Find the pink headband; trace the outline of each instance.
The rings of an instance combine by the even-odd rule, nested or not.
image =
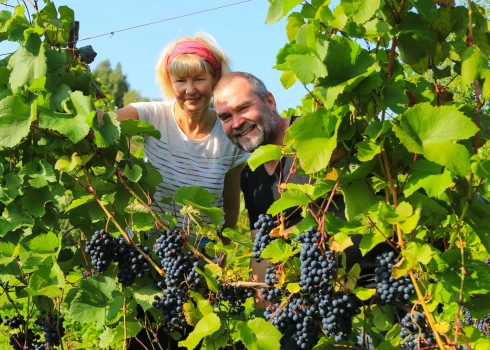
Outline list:
[[[167,70],[174,58],[182,54],[193,54],[203,58],[208,61],[216,72],[220,73],[220,67],[216,58],[209,48],[200,42],[196,41],[189,40],[181,43],[176,46],[167,57]]]

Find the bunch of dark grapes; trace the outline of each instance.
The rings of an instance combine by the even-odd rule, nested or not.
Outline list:
[[[278,303],[267,307],[264,313],[265,319],[272,323],[280,332],[288,337],[292,337],[296,335],[294,339],[298,347],[302,349],[311,349],[316,343],[317,339],[317,335],[320,329],[317,320],[316,322],[317,311],[316,307],[308,299],[304,299],[296,293],[290,299],[288,303],[281,308]]]
[[[488,336],[490,335],[490,315],[487,315],[486,317],[479,319],[474,322],[474,324],[476,327],[483,335]]]
[[[254,289],[238,286],[234,286],[230,284],[226,284],[219,281],[218,284],[218,292],[217,296],[218,300],[223,301],[228,301],[230,309],[229,312],[232,315],[236,315],[242,313],[245,309],[243,305],[247,298],[255,296]]]
[[[7,326],[12,329],[17,329],[21,327],[23,325],[24,321],[24,317],[21,315],[17,316],[17,315],[10,319],[8,316],[5,316],[5,318],[4,325]]]
[[[473,325],[475,322],[475,321],[472,316],[468,309],[467,309],[464,307],[462,307],[461,310],[461,312],[463,316],[462,320],[465,324],[469,325]]]
[[[337,275],[337,257],[335,253],[329,249],[328,244],[323,252],[320,245],[321,237],[321,233],[314,228],[311,228],[307,231],[302,233],[298,240],[303,243],[300,256],[301,265],[300,270],[300,285],[305,292],[313,293],[318,292],[322,294],[329,291],[330,282]]]
[[[104,230],[100,230],[95,232],[86,246],[85,252],[89,254],[91,258],[91,262],[97,272],[102,273],[106,271],[114,257],[117,251],[117,246],[113,237],[108,233]]]
[[[119,281],[123,287],[129,286],[135,282],[136,278],[144,277],[150,274],[150,266],[142,254],[141,254],[123,238],[119,238],[116,242],[118,249],[114,259],[118,264],[118,272],[117,276]],[[142,249],[145,254],[150,254],[150,248],[137,245]]]
[[[319,313],[321,317],[321,321],[324,329],[327,335],[336,334],[336,340],[346,340],[349,336],[352,330],[352,318],[361,311],[359,309],[345,292],[339,292],[331,295],[327,294],[322,296],[319,303]]]
[[[388,304],[396,301],[401,302],[409,300],[410,296],[415,292],[414,287],[409,276],[407,275],[396,280],[392,275],[392,268],[397,262],[397,258],[394,252],[390,251],[391,252],[383,252],[381,255],[377,256],[377,266],[375,270],[376,277],[375,278],[377,284],[376,288],[376,292],[379,300],[379,304],[382,305]]]
[[[254,223],[254,228],[258,230],[255,237],[253,249],[253,256],[258,263],[263,260],[259,257],[262,253],[266,246],[277,238],[272,237],[269,235],[273,228],[276,226],[271,216],[267,215],[260,214],[256,223]]]
[[[432,331],[427,324],[426,318],[424,314],[413,314],[413,318],[409,312],[401,319],[401,324],[400,339],[402,342],[399,349],[406,350],[413,350],[422,348],[426,347],[430,347],[436,344]]]
[[[262,299],[268,302],[275,302],[279,300],[283,294],[281,289],[277,288],[261,288],[260,292]],[[280,275],[275,267],[267,267],[265,277],[265,282],[269,287],[273,287],[277,285],[279,281]]]
[[[165,282],[167,286],[179,286],[182,282],[186,281],[191,288],[199,284],[200,280],[195,269],[198,265],[195,256],[190,252],[184,252],[184,240],[177,228],[174,228],[170,230],[164,231],[155,243],[154,249],[161,262],[161,264],[166,274]]]
[[[47,343],[50,347],[55,346],[59,346],[61,339],[64,335],[65,329],[63,325],[64,318],[62,317],[58,319],[57,315],[50,314],[48,313],[38,317],[36,323],[40,326],[40,330],[44,332],[44,336]]]
[[[186,324],[185,315],[184,317],[183,307],[186,301],[187,293],[187,288],[185,285],[180,288],[176,287],[172,287],[168,288],[163,291],[162,297],[155,296],[155,301],[153,302],[153,306],[161,311],[164,322],[164,327],[167,332],[178,332],[183,330]]]
[[[27,334],[21,331],[16,334],[11,335],[9,340],[9,344],[11,345],[14,350],[22,350],[35,348],[42,345],[38,343],[40,336],[39,335],[35,335],[31,329],[28,329]]]

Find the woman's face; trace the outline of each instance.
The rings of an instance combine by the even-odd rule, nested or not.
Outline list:
[[[216,82],[214,77],[208,71],[198,71],[185,76],[179,76],[171,75],[171,81],[177,103],[178,103],[182,110],[191,113],[208,110],[210,101],[212,96],[212,92]]]

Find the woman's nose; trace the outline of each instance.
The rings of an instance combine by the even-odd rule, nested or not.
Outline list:
[[[188,82],[186,86],[186,93],[189,94],[193,94],[196,90],[193,82]]]

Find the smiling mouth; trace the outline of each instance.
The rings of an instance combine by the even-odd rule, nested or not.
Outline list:
[[[253,126],[239,133],[235,134],[236,137],[241,137],[246,135],[252,131],[255,127],[256,126]]]

